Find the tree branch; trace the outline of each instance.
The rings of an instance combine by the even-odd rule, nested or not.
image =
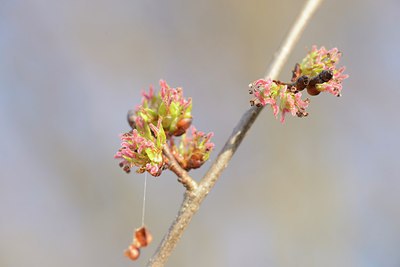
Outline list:
[[[183,233],[189,224],[193,216],[198,210],[202,202],[215,184],[222,172],[227,166],[233,155],[248,131],[261,111],[263,107],[252,107],[246,111],[237,125],[221,151],[209,170],[200,182],[198,187],[194,191],[186,192],[183,202],[179,211],[178,215],[170,227],[166,235],[153,256],[149,261],[147,266],[157,267],[165,264]],[[281,47],[278,51],[265,77],[272,77],[276,78],[287,60],[290,53],[300,37],[310,19],[318,7],[322,0],[308,0],[301,13],[295,22]]]
[[[192,192],[192,191],[196,190],[198,186],[196,182],[180,165],[176,160],[172,153],[171,152],[167,144],[163,146],[163,151],[164,155],[168,158],[168,161],[169,169],[173,172],[178,176],[178,181],[183,184],[183,185],[187,190]]]

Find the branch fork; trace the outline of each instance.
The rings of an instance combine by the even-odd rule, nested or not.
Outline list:
[[[177,175],[178,179],[178,183],[179,181],[186,189],[188,191],[192,192],[196,190],[198,186],[197,182],[189,175],[187,171],[183,169],[177,161],[172,153],[169,148],[168,144],[165,144],[163,148],[163,152],[164,156],[168,159],[168,168]]]
[[[190,222],[193,216],[198,210],[202,202],[216,183],[222,172],[227,166],[241,142],[263,108],[256,107],[252,107],[245,112],[222,149],[217,158],[201,181],[197,184],[177,162],[168,147],[164,146],[163,151],[164,155],[170,160],[169,169],[178,175],[178,181],[184,185],[186,189],[186,193],[177,216],[173,222],[163,240],[153,256],[149,261],[147,265],[153,267],[160,266],[164,266]],[[299,39],[307,24],[322,0],[308,0],[281,47],[278,51],[265,77],[277,77],[282,68],[286,62],[290,53]]]

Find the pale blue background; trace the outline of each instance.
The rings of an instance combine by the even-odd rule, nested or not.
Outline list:
[[[143,266],[154,251],[175,216],[182,198],[183,188],[170,173],[149,181],[146,223],[154,235],[154,243],[144,250],[140,260],[133,264],[121,255],[131,240],[131,231],[140,225],[143,176],[123,174],[113,156],[119,145],[118,134],[129,129],[125,119],[126,111],[140,102],[140,91],[164,78],[173,86],[183,86],[186,95],[194,98],[194,124],[201,130],[214,132],[217,152],[221,148],[242,114],[248,107],[247,83],[263,76],[272,57],[305,1],[284,0],[264,1],[49,1],[43,0],[2,1],[0,8],[0,267],[49,266]],[[400,2],[396,0],[370,1],[341,1],[326,1],[305,32],[280,78],[288,80],[292,66],[314,44],[340,48],[350,79],[345,81],[342,99],[325,94],[312,99],[307,119],[289,118],[284,126],[273,118],[271,110],[265,109],[245,139],[231,163],[191,224],[167,266],[233,266],[332,267],[336,266],[385,267],[400,267],[400,125],[399,121],[400,79]],[[192,173],[198,180],[209,166]]]

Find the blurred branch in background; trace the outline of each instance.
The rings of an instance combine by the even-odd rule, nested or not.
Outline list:
[[[209,170],[200,182],[198,187],[191,191],[187,190],[177,217],[173,222],[166,235],[153,256],[149,261],[147,266],[164,266],[169,257],[176,246],[182,235],[188,226],[193,216],[198,210],[202,202],[213,187],[223,171],[227,166],[233,155],[248,131],[261,111],[263,107],[252,107],[244,114],[224,146],[217,158]],[[279,74],[287,59],[312,16],[322,1],[323,0],[308,0],[299,16],[294,23],[285,40],[278,51],[265,77],[276,78]]]

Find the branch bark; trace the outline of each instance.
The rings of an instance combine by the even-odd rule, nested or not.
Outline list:
[[[149,261],[147,266],[155,267],[164,266],[164,265],[189,224],[193,216],[198,210],[202,202],[209,193],[219,178],[222,172],[227,166],[235,152],[261,111],[263,107],[252,107],[245,112],[222,149],[217,158],[199,184],[194,190],[187,190],[183,201],[177,216],[173,222],[164,238],[153,256]],[[301,13],[294,23],[286,38],[280,48],[275,55],[274,59],[266,73],[265,78],[276,78],[287,60],[290,53],[300,37],[310,19],[318,7],[322,0],[308,0],[303,8]]]
[[[185,188],[189,191],[193,191],[197,189],[198,185],[196,181],[184,170],[176,160],[174,156],[171,152],[167,144],[163,146],[163,151],[164,155],[168,158],[169,163],[169,169],[173,172],[178,176],[178,182],[182,183]]]

